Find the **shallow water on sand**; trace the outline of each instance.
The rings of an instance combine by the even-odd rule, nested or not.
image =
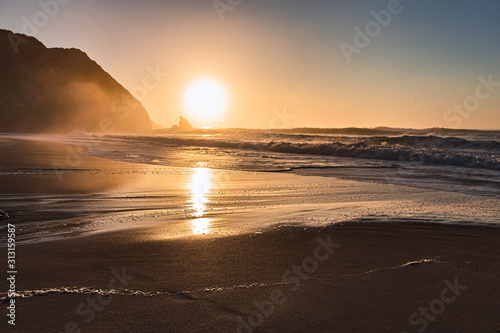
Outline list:
[[[387,161],[354,159],[335,157],[300,157],[281,155],[277,158],[258,156],[254,152],[221,150],[187,147],[169,147],[119,138],[58,138],[42,137],[41,141],[58,141],[61,146],[45,156],[43,150],[36,153],[39,160],[31,167],[0,167],[0,209],[6,210],[19,228],[18,242],[34,242],[100,232],[150,226],[161,226],[165,229],[157,235],[161,238],[186,236],[193,237],[204,236],[218,237],[262,230],[271,226],[286,225],[324,226],[335,223],[380,221],[391,222],[418,221],[461,224],[500,225],[500,211],[494,170],[490,170],[424,165],[404,173],[389,166]],[[75,151],[84,146],[89,148],[80,158],[80,164],[68,165],[68,151]],[[323,167],[307,165],[308,161],[328,164]],[[13,149],[17,140],[6,141],[11,145],[2,149]],[[57,160],[57,168],[35,166],[49,165]],[[257,159],[270,159],[275,162],[257,163]],[[292,163],[294,158],[296,165],[285,169],[286,163]],[[244,165],[252,165],[257,171],[251,171]],[[89,157],[89,153],[106,158]]]
[[[288,225],[324,226],[332,223],[382,221],[421,221],[447,223],[495,224],[500,212],[495,198],[377,183],[346,180],[336,178],[260,172],[240,172],[203,168],[155,168],[146,166],[143,170],[90,171],[68,172],[63,183],[69,188],[62,187],[52,193],[3,193],[1,197],[2,207],[9,207],[13,220],[19,228],[18,242],[31,242],[92,233],[148,226],[164,226],[164,231],[157,234],[159,238],[209,235],[215,237],[258,231],[271,226]],[[46,183],[49,176],[17,176],[16,186],[29,179],[30,184]]]

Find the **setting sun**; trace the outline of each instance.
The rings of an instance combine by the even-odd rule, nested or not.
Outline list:
[[[211,121],[218,120],[225,110],[227,106],[227,95],[225,89],[220,84],[213,80],[209,79],[203,79],[196,81],[189,86],[184,96],[184,106],[193,117],[200,121]]]

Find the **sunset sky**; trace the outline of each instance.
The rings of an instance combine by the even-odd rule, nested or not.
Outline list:
[[[178,122],[178,116],[183,115],[196,126],[269,128],[274,127],[443,127],[500,129],[500,2],[491,0],[469,1],[402,0],[398,6],[397,1],[285,0],[223,0],[218,3],[241,4],[217,11],[212,0],[134,1],[61,0],[58,9],[54,7],[55,0],[41,0],[51,15],[39,14],[44,10],[38,1],[14,1],[0,0],[0,27],[18,32],[28,32],[49,47],[75,47],[84,51],[130,91],[139,91],[150,71],[161,71],[158,84],[148,79],[150,89],[141,100],[155,122],[168,127]],[[183,104],[183,96],[188,86],[198,78],[211,78],[224,87],[229,98],[227,110],[219,119],[210,122],[190,116]],[[360,36],[355,43],[356,27],[369,29],[369,45],[360,45]],[[358,49],[347,58],[341,49],[347,44]],[[372,12],[379,13],[390,13],[390,18],[381,14],[378,24]],[[461,111],[453,105],[465,103]]]

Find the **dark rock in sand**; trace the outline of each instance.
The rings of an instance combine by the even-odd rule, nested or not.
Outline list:
[[[8,213],[4,212],[5,211],[0,210],[0,220],[4,220],[9,219],[9,217]]]

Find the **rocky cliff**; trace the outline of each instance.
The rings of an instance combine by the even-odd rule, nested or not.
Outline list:
[[[115,132],[133,132],[151,129],[151,123],[148,113],[138,100],[82,51],[77,49],[47,48],[35,38],[0,29],[0,132],[63,133],[85,131],[110,133]]]

